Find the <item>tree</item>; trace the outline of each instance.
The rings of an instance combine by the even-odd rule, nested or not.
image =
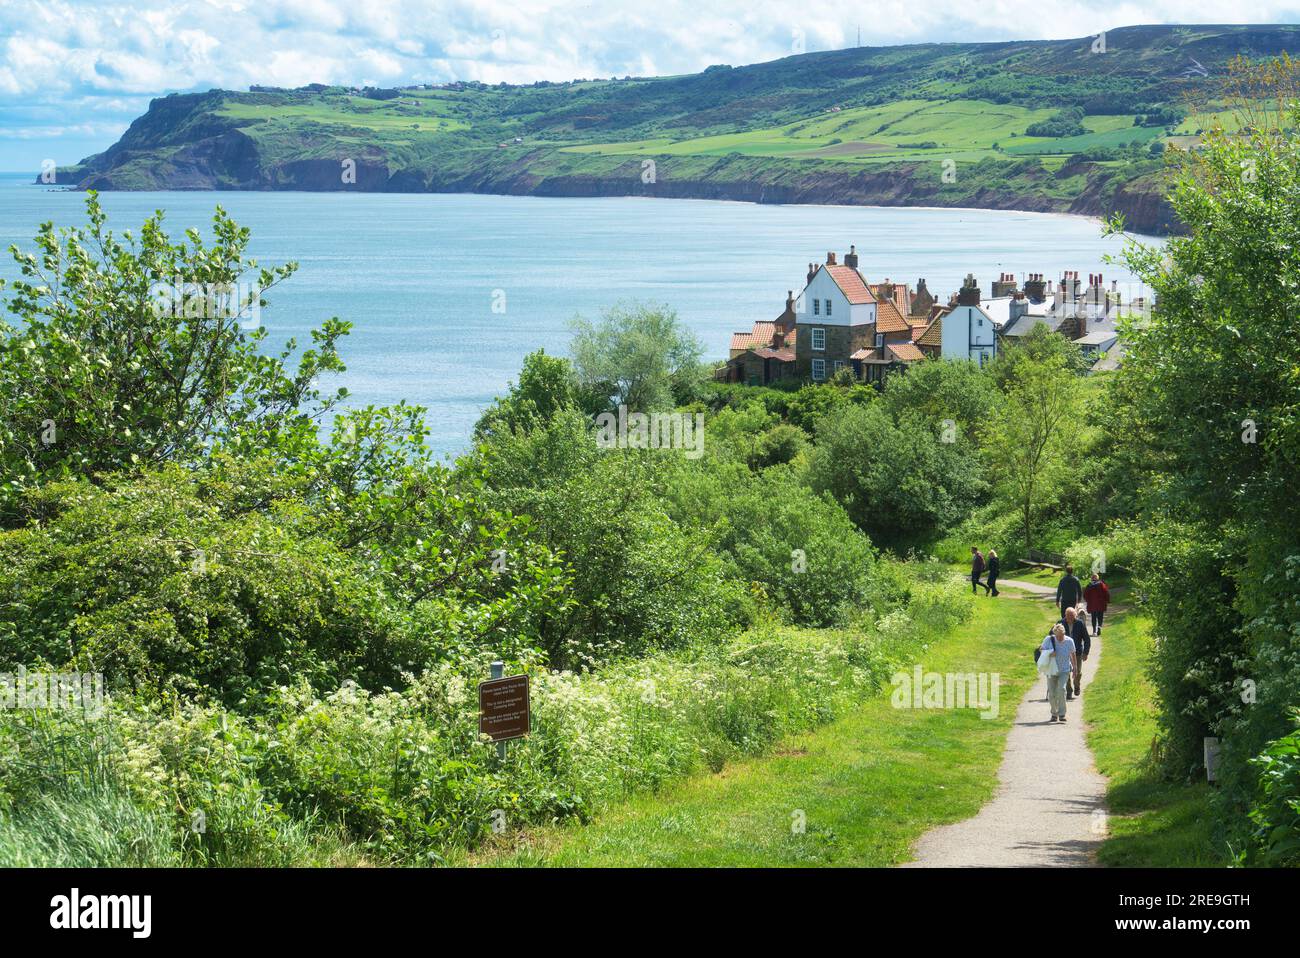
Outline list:
[[[1061,491],[1070,453],[1070,423],[1079,416],[1079,405],[1074,389],[1074,378],[1061,357],[1053,356],[1037,361],[1021,355],[989,431],[987,446],[995,478],[1004,495],[1020,512],[1025,549],[1033,546],[1033,522],[1036,514],[1053,501]]]
[[[50,222],[39,228],[35,252],[12,251],[24,278],[14,283],[9,308],[19,321],[16,327],[0,321],[0,522],[16,494],[50,479],[141,469],[171,461],[194,461],[219,443],[251,450],[310,441],[320,420],[346,393],[323,399],[315,383],[319,374],[343,370],[336,346],[351,326],[334,318],[312,333],[313,345],[289,368],[297,345],[291,340],[277,356],[259,350],[268,333],[259,321],[265,292],[294,273],[295,263],[264,270],[245,255],[250,234],[218,207],[212,221],[213,241],[209,246],[193,228],[177,244],[163,231],[161,211],[146,220],[138,236],[128,232],[120,238],[112,233],[94,192],[86,200],[89,227],[57,230]]]
[[[1234,113],[1227,126],[1214,122],[1195,151],[1167,150],[1173,179],[1169,202],[1188,231],[1159,248],[1129,243],[1125,264],[1154,290],[1154,309],[1123,328],[1129,347],[1115,383],[1131,437],[1152,473],[1145,523],[1153,529],[1192,527],[1196,545],[1181,551],[1209,558],[1180,564],[1177,577],[1158,568],[1141,579],[1154,611],[1152,632],[1158,641],[1190,648],[1177,669],[1153,670],[1166,746],[1180,774],[1199,765],[1198,739],[1212,733],[1225,741],[1219,780],[1241,823],[1258,789],[1258,767],[1250,761],[1292,730],[1289,712],[1300,704],[1300,653],[1295,624],[1300,617],[1300,502],[1295,493],[1300,464],[1300,343],[1295,322],[1300,310],[1300,219],[1295,213],[1300,181],[1300,65],[1286,57],[1268,64],[1231,63],[1223,97]],[[1190,594],[1215,607],[1191,617],[1179,608]],[[1300,838],[1294,822],[1268,840],[1295,844]],[[1250,678],[1249,705],[1241,683]]]
[[[619,304],[606,312],[598,324],[577,316],[572,322],[573,340],[571,346],[573,360],[580,382],[590,389],[603,391],[612,407],[624,405],[632,412],[649,412],[671,408],[675,390],[701,375],[699,365],[702,348],[693,334],[683,326],[675,311],[664,305],[633,304]]]
[[[846,405],[826,416],[818,426],[816,442],[809,465],[809,482],[815,492],[829,494],[878,547],[900,548],[927,542],[940,530],[966,516],[985,488],[979,464],[968,444],[945,441],[941,424],[911,413],[895,423],[880,402],[865,406]]]
[[[475,428],[475,439],[482,440],[502,431],[526,430],[550,422],[558,412],[579,406],[580,390],[572,366],[568,360],[546,355],[543,349],[525,356],[518,382],[511,384],[506,395],[498,398],[481,416]]]
[[[883,397],[884,407],[896,421],[909,412],[919,413],[929,420],[939,423],[949,419],[955,428],[958,442],[967,440],[978,443],[986,424],[993,414],[999,400],[999,395],[990,376],[975,363],[968,361],[918,362],[905,372],[896,372],[887,377]]]

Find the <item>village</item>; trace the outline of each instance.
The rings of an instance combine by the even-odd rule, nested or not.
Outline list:
[[[1005,344],[1016,342],[1040,325],[1076,344],[1092,372],[1117,368],[1125,351],[1117,324],[1121,316],[1145,313],[1149,304],[1143,295],[1126,298],[1117,280],[1107,286],[1102,273],[1090,274],[1085,285],[1077,271],[1066,271],[1052,284],[1043,273],[1000,273],[986,295],[974,275],[968,273],[960,289],[943,302],[930,291],[922,277],[914,288],[888,279],[872,283],[861,273],[855,245],[842,258],[830,251],[822,264],[809,263],[801,294],[788,290],[784,311],[772,321],[755,321],[751,330],[733,333],[727,361],[717,369],[718,380],[764,386],[784,381],[821,382],[851,376],[856,381],[878,384],[890,373],[933,358],[988,364]]]

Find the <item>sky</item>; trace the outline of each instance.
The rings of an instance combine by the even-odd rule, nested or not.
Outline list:
[[[1075,0],[887,0],[878,3],[841,0],[490,0],[84,0],[0,0],[0,171],[37,172],[46,159],[63,166],[110,146],[155,96],[216,88],[245,89],[251,84],[296,86],[312,82],[373,86],[477,79],[488,83],[689,73],[720,63],[739,65],[854,45],[860,27],[863,46],[938,41],[1053,39],[1089,36],[1122,26],[1152,23],[1292,23],[1300,21],[1300,0],[1159,0],[1086,3]]]

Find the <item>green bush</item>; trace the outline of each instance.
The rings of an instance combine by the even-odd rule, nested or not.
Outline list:
[[[966,443],[942,441],[942,423],[929,421],[921,414],[911,414],[896,423],[881,404],[861,406],[849,405],[828,414],[817,426],[816,446],[809,461],[809,481],[813,490],[842,504],[851,518],[878,546],[896,549],[930,541],[938,531],[953,524],[969,513],[986,487],[972,450]]]
[[[591,815],[598,807],[680,776],[765,750],[781,737],[831,720],[885,682],[920,644],[933,641],[968,613],[970,600],[945,576],[941,582],[902,566],[890,572],[903,593],[896,606],[853,630],[765,629],[719,644],[625,660],[593,673],[553,672],[532,659],[510,664],[532,675],[532,736],[512,744],[505,762],[477,734],[475,683],[486,674],[490,655],[439,665],[407,680],[403,691],[370,692],[351,684],[324,696],[303,683],[277,690],[251,715],[179,701],[169,709],[119,696],[95,724],[63,713],[7,713],[0,720],[0,863],[90,864],[309,865],[368,861],[419,865],[439,861],[449,848],[474,847],[496,830]],[[135,848],[123,844],[138,830]]]
[[[1265,750],[1250,762],[1257,774],[1257,793],[1248,816],[1253,829],[1251,845],[1245,857],[1249,864],[1267,867],[1300,867],[1300,728],[1269,744]],[[1300,719],[1300,711],[1293,711],[1293,719]]]

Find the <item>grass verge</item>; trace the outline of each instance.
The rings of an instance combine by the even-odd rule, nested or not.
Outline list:
[[[1152,648],[1149,620],[1134,611],[1117,610],[1109,613],[1104,632],[1105,646],[1098,674],[1088,695],[1088,741],[1099,769],[1109,780],[1107,803],[1110,810],[1109,835],[1098,852],[1099,864],[1115,867],[1211,867],[1228,865],[1227,849],[1218,847],[1212,837],[1211,790],[1205,783],[1189,785],[1161,780],[1151,759],[1157,732],[1155,694],[1143,668]]]
[[[589,824],[532,829],[504,844],[485,848],[459,863],[528,866],[886,866],[908,860],[913,842],[929,828],[971,816],[992,796],[1006,737],[1021,698],[1035,677],[1028,651],[1051,612],[1043,601],[1011,598],[1011,589],[1003,599],[976,601],[974,615],[946,638],[924,650],[916,662],[929,672],[999,672],[999,714],[986,721],[973,709],[894,709],[889,690],[873,697],[849,715],[821,729],[787,738],[773,755],[730,763],[717,774],[697,775],[606,810]]]

